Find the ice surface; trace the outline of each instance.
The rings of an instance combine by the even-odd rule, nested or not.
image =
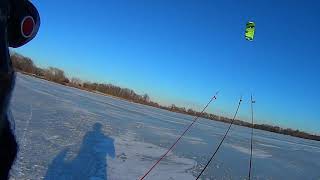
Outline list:
[[[113,166],[108,169],[109,173],[109,179],[135,179],[140,176],[144,174],[146,169],[151,167],[153,162],[149,160],[155,160],[163,154],[166,149],[160,147],[152,144],[138,141],[133,138],[132,134],[129,133],[118,138],[116,142],[117,158],[111,159],[110,157],[109,162]],[[197,165],[195,160],[179,157],[171,153],[168,156],[156,170],[149,175],[149,178],[158,180],[163,179],[194,179],[193,174],[185,172]]]
[[[93,179],[126,180],[139,179],[167,149],[183,131],[186,126],[192,121],[193,117],[125,101],[117,98],[96,94],[38,79],[18,74],[12,105],[12,109],[16,124],[16,133],[20,148],[16,163],[12,170],[12,179]],[[255,130],[253,165],[253,176],[258,179],[320,179],[320,143],[258,130]],[[222,137],[227,127],[224,123],[201,119],[194,126],[161,163],[154,170],[146,179],[164,180],[181,179],[187,180],[195,178],[201,170]],[[249,158],[250,129],[235,125],[212,163],[205,172],[203,179],[245,179],[247,175]]]

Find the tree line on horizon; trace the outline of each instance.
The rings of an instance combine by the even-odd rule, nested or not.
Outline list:
[[[168,106],[164,106],[157,103],[151,100],[148,94],[139,95],[133,89],[124,88],[111,84],[98,83],[87,81],[82,81],[81,79],[73,77],[69,79],[65,74],[63,70],[54,67],[42,68],[37,67],[31,59],[27,57],[21,55],[17,53],[11,53],[11,58],[13,65],[16,71],[54,82],[64,85],[73,87],[89,91],[117,97],[133,102],[167,110],[172,112],[181,113],[193,116],[199,116],[203,118],[222,122],[229,123],[233,120],[231,118],[216,115],[211,113],[202,113],[192,109],[187,109],[184,107],[179,107],[174,104]],[[290,128],[282,128],[278,126],[274,126],[265,124],[254,124],[253,128],[267,131],[291,136],[320,141],[320,135],[312,134],[298,130],[294,130]],[[252,128],[252,124],[241,120],[235,119],[234,124],[241,126]]]

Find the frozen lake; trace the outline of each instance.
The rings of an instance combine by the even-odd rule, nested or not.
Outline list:
[[[88,179],[129,180],[138,179],[159,158],[191,121],[193,117],[133,103],[111,97],[99,95],[84,91],[59,85],[53,83],[19,74],[17,77],[17,81],[12,103],[12,109],[16,124],[16,133],[20,148],[16,163],[11,173],[13,179]],[[253,176],[257,179],[301,179],[320,180],[320,142],[307,140],[256,130],[255,131],[253,165]],[[194,179],[202,168],[221,139],[227,127],[224,123],[201,119],[177,145],[173,151],[162,161],[146,179],[165,180],[173,179],[182,180]],[[245,179],[248,172],[250,129],[237,126],[233,126],[228,137],[213,161],[204,174],[203,179]]]

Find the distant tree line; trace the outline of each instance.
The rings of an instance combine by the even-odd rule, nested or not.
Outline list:
[[[78,78],[67,78],[63,70],[54,67],[50,67],[45,69],[37,67],[30,58],[21,55],[16,53],[11,53],[11,57],[13,65],[16,71],[33,76],[55,82],[60,84],[77,88],[93,92],[95,92],[113,96],[128,100],[129,101],[147,105],[163,109],[174,112],[186,114],[193,116],[199,116],[207,119],[229,123],[233,120],[232,119],[225,117],[205,112],[201,114],[201,113],[192,109],[187,109],[184,107],[179,107],[173,104],[170,106],[162,106],[155,102],[151,101],[148,94],[139,95],[134,91],[130,89],[117,86],[110,84],[96,83],[87,81],[83,81]],[[254,124],[253,128],[286,135],[288,135],[308,139],[320,141],[320,136],[311,134],[297,130],[295,130],[288,128],[282,128],[277,126],[273,126],[265,124]],[[241,120],[235,119],[234,124],[251,128],[252,124]]]
[[[46,68],[48,69],[43,69],[36,66],[30,58],[22,56],[22,55],[16,53],[12,53],[11,56],[12,64],[16,71],[35,76],[40,77],[47,80],[66,85],[67,84],[70,82],[68,78],[65,75],[64,71],[60,69],[52,67]]]

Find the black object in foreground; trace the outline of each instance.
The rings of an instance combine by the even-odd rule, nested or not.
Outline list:
[[[15,79],[15,75],[9,53],[9,46],[14,48],[19,47],[27,43],[34,38],[38,31],[40,24],[40,18],[37,9],[27,0],[1,0],[0,3],[0,180],[8,179],[9,172],[17,154],[18,147],[14,135],[11,123],[12,119],[9,115],[9,106],[12,92],[14,87]]]

